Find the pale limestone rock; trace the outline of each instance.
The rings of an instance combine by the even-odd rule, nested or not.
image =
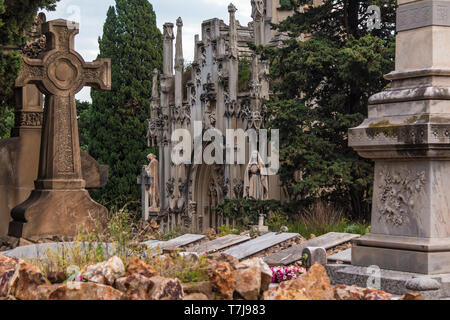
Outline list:
[[[219,298],[226,300],[233,300],[233,294],[236,288],[236,281],[233,275],[234,269],[230,263],[223,261],[225,262],[221,262],[211,263],[209,267],[210,270],[209,275],[210,281],[212,285],[215,292],[217,292]]]
[[[84,300],[94,301],[97,300],[125,300],[126,296],[120,291],[113,288],[113,287],[91,282],[69,282],[64,284],[46,285],[39,286],[37,290],[36,295],[32,297],[35,300]]]
[[[152,288],[153,284],[152,280],[149,278],[139,274],[134,274],[124,277],[120,278],[115,281],[115,288],[122,292],[126,294],[127,298],[131,300],[150,300],[150,289]]]
[[[195,294],[190,294],[186,296],[185,296],[183,300],[198,301],[203,301],[209,300],[208,296],[204,295],[206,294],[198,293],[193,293]]]
[[[336,300],[364,300],[364,289],[356,286],[336,285],[334,288],[334,295]]]
[[[157,272],[154,270],[142,260],[136,257],[133,257],[128,264],[127,269],[126,267],[127,273],[128,275],[132,275],[137,274],[150,278],[157,275]]]
[[[262,258],[252,258],[254,259],[245,260],[237,265],[236,267],[237,269],[246,268],[257,267],[261,278],[261,286],[260,288],[262,292],[268,290],[269,286],[271,283],[273,274],[270,268],[267,263],[266,264]]]
[[[9,292],[10,292],[11,280],[15,272],[16,268],[19,263],[19,259],[15,258],[11,258],[4,255],[0,255],[0,297],[4,297],[8,296]]]
[[[233,275],[236,285],[235,291],[241,295],[245,300],[258,300],[260,294],[261,288],[261,268],[257,265],[243,269],[238,269],[233,272]]]
[[[38,287],[42,285],[50,285],[50,283],[43,275],[40,269],[33,265],[29,264],[22,260],[20,260],[16,267],[15,271],[13,275],[10,280],[10,286],[8,294],[13,296],[20,300],[32,300],[35,298]]]
[[[122,261],[119,257],[115,256],[107,261],[103,262],[93,265],[84,267],[81,272],[83,278],[91,282],[102,284],[113,285],[115,280],[125,275],[125,267]]]
[[[188,283],[183,284],[183,291],[185,295],[202,294],[206,296],[207,296],[208,300],[216,300],[215,295],[213,291],[212,283],[209,281],[202,281],[204,282]]]
[[[183,300],[184,295],[183,288],[181,282],[177,279],[170,279],[157,276],[150,278],[152,283],[151,288],[149,295],[150,300]]]
[[[334,291],[331,285],[325,269],[322,265],[316,264],[310,268],[308,272],[297,279],[281,283],[280,285],[272,289],[270,289],[264,293],[264,300],[335,300],[334,295]]]
[[[424,300],[424,297],[418,293],[412,292],[410,293],[408,293],[402,296],[399,300]]]

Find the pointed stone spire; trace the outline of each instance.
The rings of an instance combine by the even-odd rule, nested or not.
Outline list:
[[[153,71],[152,88],[152,98],[153,100],[158,99],[159,94],[158,89],[158,73],[159,75],[158,69],[155,68]]]
[[[198,43],[200,42],[200,38],[198,34],[195,35],[194,43],[195,41],[194,56],[194,61],[197,62],[199,57],[199,52]]]
[[[181,17],[179,17],[176,22],[177,28],[176,44],[175,61],[175,105],[178,109],[182,107],[183,97],[183,75],[184,61],[183,57],[182,38],[182,31],[183,23]]]
[[[238,49],[237,30],[237,26],[236,21],[235,14],[237,10],[235,6],[231,3],[228,7],[228,11],[230,15],[230,56],[234,58],[238,58]]]
[[[265,9],[265,5],[263,0],[251,0],[252,10],[252,15],[254,27],[255,37],[255,43],[257,46],[266,44],[265,43],[265,34],[264,30],[265,26],[264,15]]]
[[[176,22],[177,27],[176,46],[175,68],[178,70],[182,70],[184,65],[183,53],[182,36],[182,32],[183,22],[181,18],[182,17],[179,17]]]
[[[164,51],[163,60],[163,74],[166,75],[173,75],[173,39],[174,41],[173,28],[174,27],[173,23],[166,23],[163,27],[163,53]]]

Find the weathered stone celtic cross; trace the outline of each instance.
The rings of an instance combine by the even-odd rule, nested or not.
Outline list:
[[[31,83],[37,85],[46,95],[38,179],[35,183],[35,189],[25,202],[13,209],[12,214],[13,221],[10,223],[9,234],[16,237],[63,236],[75,235],[82,228],[89,229],[92,219],[106,213],[106,209],[92,200],[85,188],[85,182],[82,176],[80,150],[76,112],[75,95],[85,86],[90,86],[97,90],[111,90],[111,63],[109,59],[103,59],[87,64],[80,55],[74,51],[74,37],[79,31],[78,25],[70,24],[65,20],[55,20],[47,23],[42,26],[47,42],[46,51],[37,59],[23,58],[24,62],[20,76],[16,81],[16,86],[20,87]]]

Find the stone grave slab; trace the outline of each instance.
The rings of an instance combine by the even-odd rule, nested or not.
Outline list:
[[[186,246],[197,242],[206,238],[206,235],[186,234],[184,235],[168,241],[161,241],[149,243],[143,243],[145,244],[151,248],[155,248],[160,247],[161,249],[174,248],[181,248]]]
[[[351,259],[352,249],[350,248],[348,249],[343,251],[336,254],[332,255],[327,258],[329,264],[330,262],[333,263],[334,263],[338,261],[341,261],[347,264],[351,264]]]
[[[247,241],[251,239],[251,238],[247,236],[233,235],[228,235],[205,243],[191,248],[187,251],[191,252],[200,253],[210,252],[215,250],[219,251],[242,243]]]
[[[233,247],[223,253],[231,255],[235,257],[240,260],[247,258],[262,251],[270,248],[283,242],[287,241],[300,235],[296,233],[279,233],[271,232],[264,235],[249,241]]]
[[[303,249],[307,247],[322,247],[327,250],[360,237],[360,235],[355,234],[331,232],[331,233],[326,234],[310,240],[302,244],[297,245],[282,251],[272,254],[268,256],[264,259],[266,263],[272,266],[283,265],[288,265],[300,260],[301,260],[302,256]]]
[[[74,247],[75,242],[67,242],[63,243],[61,242],[55,243],[49,243],[37,244],[19,247],[15,248],[15,249],[3,252],[0,253],[1,254],[12,257],[26,259],[30,259],[43,258],[46,256],[47,250],[50,250],[57,253],[62,251],[64,249],[70,249]],[[112,256],[114,253],[114,245],[109,243],[104,243],[104,248],[108,254],[108,256]],[[77,243],[82,249],[85,245],[87,246],[88,244],[81,243]],[[97,246],[94,242],[92,245]]]
[[[141,243],[144,245],[148,245],[146,246],[151,245],[159,242],[163,242],[164,241],[155,240],[151,240]]]

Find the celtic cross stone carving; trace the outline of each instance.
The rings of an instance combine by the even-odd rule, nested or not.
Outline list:
[[[75,98],[75,94],[85,86],[90,86],[97,90],[111,90],[111,59],[103,59],[87,63],[74,49],[74,36],[79,33],[78,25],[74,25],[65,20],[59,19],[42,24],[42,30],[46,40],[45,50],[36,57],[23,56],[23,66],[20,74],[16,81],[16,87],[21,88],[33,83],[46,95],[42,133],[38,177],[35,183],[35,188],[27,200],[13,209],[11,213],[12,219],[9,228],[9,235],[24,238],[48,236],[75,236],[81,227],[89,231],[93,226],[93,221],[107,213],[106,208],[93,201],[85,188],[87,183],[83,178],[82,171]]]
[[[79,142],[76,113],[75,94],[85,86],[90,86],[98,90],[111,90],[110,59],[102,59],[88,64],[74,49],[74,36],[80,32],[78,28],[68,28],[67,21],[63,20],[55,20],[44,24],[42,28],[47,40],[46,50],[36,60],[23,56],[24,65],[16,83],[17,88],[31,83],[37,85],[40,90],[46,94],[43,140],[43,152],[40,159],[39,180],[42,188],[49,189],[65,188],[69,185],[78,188],[84,188],[82,180]]]

